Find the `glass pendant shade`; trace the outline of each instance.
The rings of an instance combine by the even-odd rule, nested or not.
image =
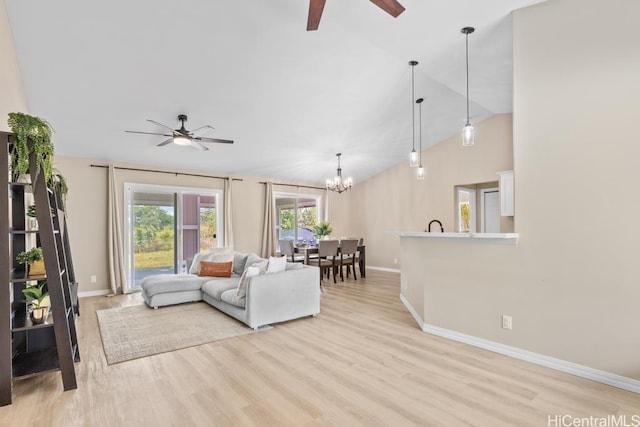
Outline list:
[[[462,145],[466,147],[475,145],[474,144],[474,127],[469,123],[468,123],[464,126],[462,134]]]
[[[425,168],[421,165],[420,165],[417,170],[417,179],[420,180],[424,180],[425,178],[426,173]]]
[[[409,159],[410,167],[417,167],[419,164],[419,157],[417,152],[414,147],[410,153]]]

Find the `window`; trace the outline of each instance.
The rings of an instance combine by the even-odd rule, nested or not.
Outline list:
[[[320,196],[298,194],[274,193],[277,220],[276,225],[276,234],[277,240],[293,240],[294,242],[303,242],[309,244],[315,243],[316,239],[313,233],[313,229],[320,219]]]

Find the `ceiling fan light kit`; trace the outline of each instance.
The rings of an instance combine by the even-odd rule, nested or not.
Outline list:
[[[165,133],[146,132],[138,131],[132,131],[126,130],[127,133],[132,133],[158,135],[167,137],[169,138],[156,145],[159,146],[164,146],[173,143],[182,146],[191,146],[200,150],[205,151],[210,149],[200,142],[209,142],[216,143],[233,144],[235,141],[212,138],[201,137],[196,134],[199,131],[214,129],[211,125],[205,125],[192,131],[187,130],[184,124],[188,119],[187,115],[181,113],[177,118],[181,123],[181,127],[178,129],[173,129],[170,127],[153,120],[147,119],[147,121],[153,123],[171,131],[171,134]]]
[[[465,34],[466,58],[466,110],[467,114],[465,127],[463,127],[462,138],[462,145],[466,147],[474,145],[474,132],[475,134],[474,128],[470,123],[469,100],[469,65],[468,40],[469,34],[472,34],[476,29],[472,27],[465,27],[461,29],[461,33]]]

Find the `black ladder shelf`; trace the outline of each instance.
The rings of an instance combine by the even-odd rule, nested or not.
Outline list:
[[[8,185],[0,185],[0,199],[2,206],[0,213],[0,275],[5,275],[0,291],[0,406],[11,404],[13,380],[55,370],[60,370],[64,391],[77,388],[74,362],[80,362],[75,320],[79,312],[76,281],[70,250],[65,209],[59,183],[49,188],[43,173],[35,174],[35,159],[33,154],[30,159],[31,184],[11,182],[9,166],[12,134],[0,133],[6,146],[0,149],[0,178],[9,180]],[[30,321],[22,292],[27,282],[46,283],[51,303],[51,313],[45,323],[34,326]],[[29,246],[27,236],[34,235],[44,254],[46,276],[28,277],[15,260],[17,254]],[[27,230],[25,194],[33,193],[38,230]]]

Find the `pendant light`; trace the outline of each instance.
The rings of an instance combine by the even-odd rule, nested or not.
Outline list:
[[[419,162],[419,166],[417,170],[417,180],[424,180],[426,175],[425,169],[422,164],[422,103],[424,100],[423,98],[419,98],[416,102],[419,106]]]
[[[467,117],[466,123],[463,129],[462,136],[462,146],[474,146],[474,129],[470,122],[469,103],[469,65],[468,42],[468,38],[469,34],[471,34],[476,30],[472,27],[465,27],[461,29],[461,33],[465,34],[466,54],[466,95]]]
[[[415,97],[414,82],[414,70],[416,65],[418,65],[418,61],[413,60],[408,62],[412,69],[412,93],[411,97],[412,113],[412,149],[410,153],[409,163],[410,167],[418,167],[419,154],[415,151],[415,112],[414,101]]]

